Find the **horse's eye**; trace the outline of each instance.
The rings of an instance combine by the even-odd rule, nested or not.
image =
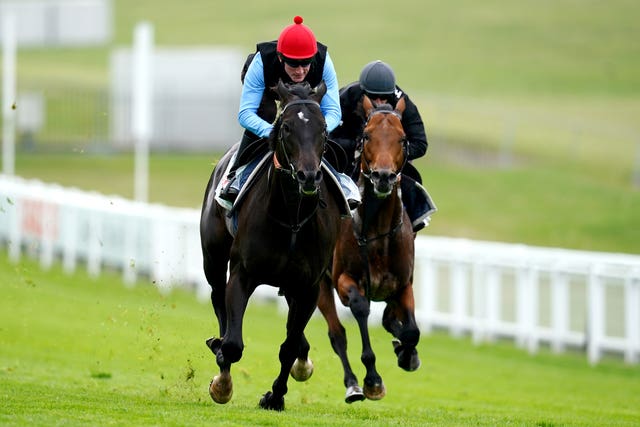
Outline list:
[[[282,129],[283,131],[288,133],[290,132],[290,128],[288,124],[287,123],[283,123],[282,125]]]
[[[362,140],[366,142],[367,141],[370,139],[369,135],[365,133],[365,134],[362,135]]]

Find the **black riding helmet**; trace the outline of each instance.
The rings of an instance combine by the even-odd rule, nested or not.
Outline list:
[[[360,85],[363,90],[368,93],[375,94],[388,95],[394,93],[395,89],[395,75],[391,67],[387,64],[379,60],[376,60],[365,65],[361,72],[359,80]]]

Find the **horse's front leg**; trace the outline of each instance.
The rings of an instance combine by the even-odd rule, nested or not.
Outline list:
[[[244,315],[251,292],[247,282],[240,279],[239,275],[231,273],[225,296],[225,303],[227,318],[226,331],[223,338],[207,340],[207,344],[216,356],[216,360],[221,372],[213,378],[209,388],[210,395],[216,403],[226,404],[231,398],[233,393],[232,379],[230,372],[231,364],[239,361],[242,356],[244,345],[242,337],[242,327]]]
[[[308,355],[310,348],[310,346],[304,334],[301,336],[301,341],[297,355],[297,356],[291,367],[290,372],[291,377],[295,379],[296,381],[301,382],[307,381],[313,374],[314,367],[312,362]]]
[[[297,356],[290,370],[290,376],[300,383],[306,381],[313,375],[313,364],[308,355],[311,348],[303,332],[301,339],[299,348],[297,352]],[[290,308],[291,305],[291,299],[290,295],[285,295],[285,298]]]
[[[281,344],[279,354],[279,359],[281,367],[280,371],[272,386],[272,390],[266,393],[261,399],[259,403],[261,408],[281,411],[284,410],[284,396],[288,390],[287,383],[290,372],[295,360],[299,356],[302,343],[304,339],[304,330],[316,307],[318,295],[318,285],[307,288],[302,292],[296,292],[295,295],[287,296],[287,300],[289,303],[289,312],[286,325],[287,333],[285,341]]]
[[[404,288],[396,301],[388,301],[383,316],[383,325],[386,330],[392,334],[395,338],[392,343],[397,356],[398,366],[407,371],[415,371],[422,365],[416,348],[420,337],[420,332],[415,319],[414,304],[414,300],[412,286],[409,285]]]
[[[381,377],[375,367],[376,357],[371,346],[368,328],[368,319],[370,312],[370,302],[366,296],[358,289],[353,279],[344,274],[338,280],[339,289],[346,289],[346,297],[348,305],[358,324],[362,342],[362,347],[361,360],[366,369],[366,375],[364,379],[364,393],[367,398],[371,400],[378,400],[383,398],[386,394],[386,390]],[[351,286],[347,284],[351,282]]]
[[[327,322],[328,328],[328,334],[332,348],[339,357],[342,364],[344,375],[343,381],[346,388],[345,402],[350,403],[366,399],[362,389],[359,385],[357,378],[352,369],[348,358],[347,349],[347,338],[345,329],[339,319],[336,308],[332,284],[330,278],[326,277],[321,281],[320,288],[320,294],[318,300],[318,307]]]

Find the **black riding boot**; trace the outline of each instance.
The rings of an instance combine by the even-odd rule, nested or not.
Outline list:
[[[424,187],[416,181],[404,174],[401,180],[402,200],[411,221],[414,232],[417,232],[426,226],[430,219],[430,215],[436,211],[437,209],[435,204]]]
[[[220,192],[219,197],[233,203],[238,195],[240,189],[236,177],[236,172],[238,168],[248,163],[257,153],[265,150],[266,141],[245,130],[233,163],[226,177],[226,182],[223,182]]]

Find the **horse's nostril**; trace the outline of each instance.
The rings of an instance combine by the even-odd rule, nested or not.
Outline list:
[[[318,170],[315,175],[315,182],[318,183],[322,181],[323,177],[322,171],[320,170]]]
[[[374,180],[379,180],[380,178],[380,173],[377,171],[373,171],[371,174],[371,178]]]
[[[397,174],[395,173],[390,173],[389,175],[389,179],[390,183],[395,183],[397,180]]]
[[[297,179],[299,182],[304,183],[306,180],[306,175],[304,171],[297,171],[296,175]]]

